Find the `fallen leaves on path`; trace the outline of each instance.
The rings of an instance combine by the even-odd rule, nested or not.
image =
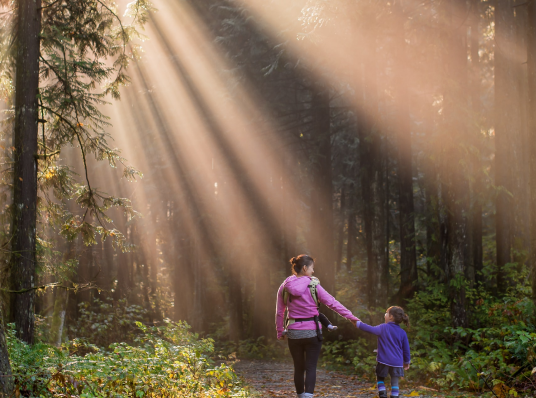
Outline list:
[[[233,365],[236,372],[241,377],[253,388],[258,397],[266,398],[295,397],[295,392],[293,378],[293,367],[291,363],[283,362],[240,360]],[[354,376],[318,368],[317,373],[317,380],[315,392],[315,397],[334,398],[350,398],[355,397],[370,398],[376,396],[376,389],[374,383],[366,382],[361,380]]]
[[[293,368],[292,363],[261,360],[238,360],[232,365],[238,375],[251,387],[252,397],[261,398],[292,398],[296,396],[293,379]],[[318,369],[316,387],[314,396],[326,398],[370,398],[377,397],[375,382],[366,381],[358,376],[324,369]],[[432,388],[413,385],[400,395],[404,396],[426,398],[444,398],[443,394]]]

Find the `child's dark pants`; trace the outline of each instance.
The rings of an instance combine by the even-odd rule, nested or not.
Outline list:
[[[321,349],[322,343],[317,337],[310,337],[312,338],[296,339],[288,339],[288,346],[294,362],[294,379],[297,395],[305,392],[313,394],[316,381],[316,368]]]
[[[377,382],[378,394],[380,398],[387,398],[387,393],[385,385],[385,379],[387,375],[391,375],[391,398],[397,398],[399,395],[399,378],[404,376],[404,372],[403,368],[399,367],[393,367],[379,363],[378,363],[376,367]]]

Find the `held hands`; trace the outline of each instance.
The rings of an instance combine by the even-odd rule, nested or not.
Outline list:
[[[404,370],[408,370],[410,368],[410,364],[408,363],[409,364],[404,364],[403,366]]]

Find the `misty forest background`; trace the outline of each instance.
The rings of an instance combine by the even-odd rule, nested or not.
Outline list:
[[[105,104],[110,97],[90,98],[102,78],[91,68],[111,68],[76,59],[76,51],[92,33],[83,31],[89,14],[78,1],[43,1],[37,119],[39,127],[35,150],[38,193],[34,200],[37,237],[34,249],[16,246],[24,223],[20,211],[22,178],[17,165],[25,137],[18,137],[14,111],[19,97],[32,96],[16,78],[16,63],[3,65],[4,131],[1,142],[2,156],[1,218],[2,310],[8,347],[67,346],[77,338],[103,348],[120,341],[134,344],[141,328],[163,327],[168,319],[214,340],[221,353],[273,357],[280,354],[274,323],[276,289],[290,273],[289,258],[304,252],[316,257],[315,274],[325,288],[366,323],[380,323],[388,305],[403,305],[413,321],[409,334],[415,360],[410,374],[436,387],[460,387],[481,392],[498,384],[497,395],[534,388],[531,372],[536,365],[536,328],[534,306],[536,287],[536,3],[532,0],[362,0],[297,0],[284,3],[229,0],[154,1],[155,11],[146,2],[139,29],[145,24],[140,50],[132,43],[105,48],[125,37],[105,30],[118,22],[96,0],[91,22],[105,39],[96,51],[103,60],[116,57],[130,78],[118,77],[105,93],[122,99]],[[323,310],[340,328],[324,345],[325,362],[351,367],[356,373],[372,375],[374,341],[328,310]],[[4,59],[14,50],[14,16],[26,1],[2,4]],[[36,260],[20,260],[29,249]],[[141,57],[124,60],[142,49]]]

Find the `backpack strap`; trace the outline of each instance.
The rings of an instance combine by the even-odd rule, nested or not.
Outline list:
[[[285,318],[284,322],[285,328],[297,321],[288,317],[288,303],[291,302],[291,296],[289,292],[284,287],[283,293],[283,297],[285,308]],[[316,286],[320,283],[319,279],[315,277],[311,277],[311,282],[308,286],[309,290],[314,301],[318,309],[320,308],[320,304],[318,300],[317,291]]]
[[[320,304],[318,298],[316,286],[321,283],[320,282],[319,279],[315,277],[311,277],[311,282],[308,287],[310,287],[309,288],[311,295],[317,306],[317,308],[320,308]]]

